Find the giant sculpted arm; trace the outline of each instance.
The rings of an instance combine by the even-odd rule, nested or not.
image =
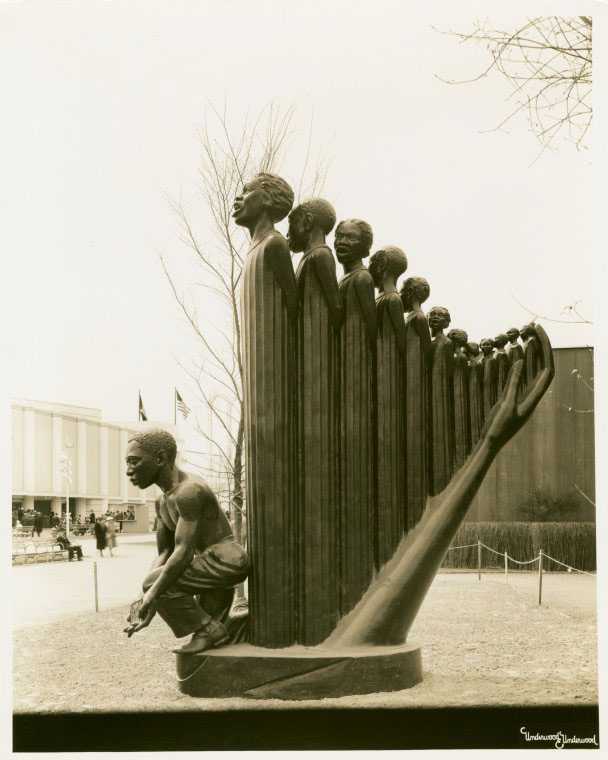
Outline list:
[[[296,282],[289,249],[287,241],[280,234],[271,236],[267,244],[266,254],[268,255],[276,278],[283,292],[286,306],[290,318],[294,320],[297,315],[298,305],[298,299]]]
[[[312,263],[321,286],[330,315],[331,322],[336,329],[341,325],[343,312],[342,303],[336,276],[336,269],[333,257],[328,248],[322,248],[317,255],[313,254],[313,258]]]
[[[356,606],[339,624],[323,645],[330,647],[372,645],[397,645],[404,642],[420,606],[467,511],[486,473],[499,451],[517,432],[529,418],[548,388],[554,376],[554,366],[551,345],[543,327],[535,325],[533,329],[538,339],[542,356],[541,368],[525,390],[521,389],[524,364],[520,359],[513,365],[507,384],[486,423],[479,441],[465,463],[442,492],[428,500],[423,516],[414,528],[403,538],[391,560],[383,567],[370,587]]]

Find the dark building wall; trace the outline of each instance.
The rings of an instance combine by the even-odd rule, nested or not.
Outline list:
[[[467,521],[508,521],[526,519],[526,504],[529,515],[530,503],[558,502],[576,507],[564,519],[595,520],[595,509],[576,488],[595,501],[595,468],[593,394],[593,349],[586,347],[554,349],[555,379],[528,423],[501,452],[489,472],[467,516]]]

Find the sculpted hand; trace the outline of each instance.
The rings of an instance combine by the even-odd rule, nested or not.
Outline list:
[[[131,606],[130,614],[126,621],[130,624],[123,630],[130,637],[135,633],[143,629],[149,625],[156,613],[156,607],[147,592],[142,599],[135,602]]]
[[[542,369],[525,390],[523,396],[518,400],[522,374],[525,370],[523,361],[519,360],[512,366],[507,384],[500,399],[494,407],[482,434],[482,438],[488,441],[493,448],[500,449],[520,429],[530,416],[548,388],[554,376],[554,369],[553,356],[550,342],[546,333],[540,325],[533,325],[532,329],[538,340],[541,348],[542,362]]]

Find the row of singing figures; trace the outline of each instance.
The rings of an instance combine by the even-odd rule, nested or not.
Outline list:
[[[388,245],[372,255],[368,270],[362,262],[370,255],[374,235],[369,224],[359,219],[342,220],[335,229],[334,250],[345,275],[337,281],[335,259],[325,240],[336,224],[336,213],[329,202],[315,197],[292,209],[293,191],[282,178],[262,173],[246,184],[234,205],[234,221],[248,228],[252,238],[242,277],[244,388],[246,422],[248,526],[252,572],[249,578],[252,642],[265,646],[286,646],[294,642],[317,644],[329,634],[339,619],[355,606],[377,570],[391,557],[402,536],[418,523],[429,496],[442,490],[470,452],[491,405],[496,401],[516,339],[507,354],[499,337],[495,356],[484,340],[480,362],[462,330],[444,334],[450,320],[446,308],[432,308],[427,319],[421,308],[431,290],[423,278],[409,277],[397,292],[397,280],[408,268],[404,252]],[[290,214],[287,240],[274,229],[274,224]],[[289,253],[304,253],[294,273]],[[531,358],[535,348],[525,347]]]

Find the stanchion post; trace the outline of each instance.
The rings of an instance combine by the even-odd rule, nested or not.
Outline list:
[[[505,581],[508,581],[508,555],[506,550],[505,549],[504,556],[504,567]]]
[[[98,612],[98,582],[97,567],[97,563],[95,560],[93,564],[94,584],[95,610],[95,612]]]
[[[538,604],[541,605],[542,603],[542,589],[543,567],[543,554],[542,549],[539,552],[539,587]]]
[[[478,538],[477,546],[478,562],[478,580],[481,581],[481,542]]]

